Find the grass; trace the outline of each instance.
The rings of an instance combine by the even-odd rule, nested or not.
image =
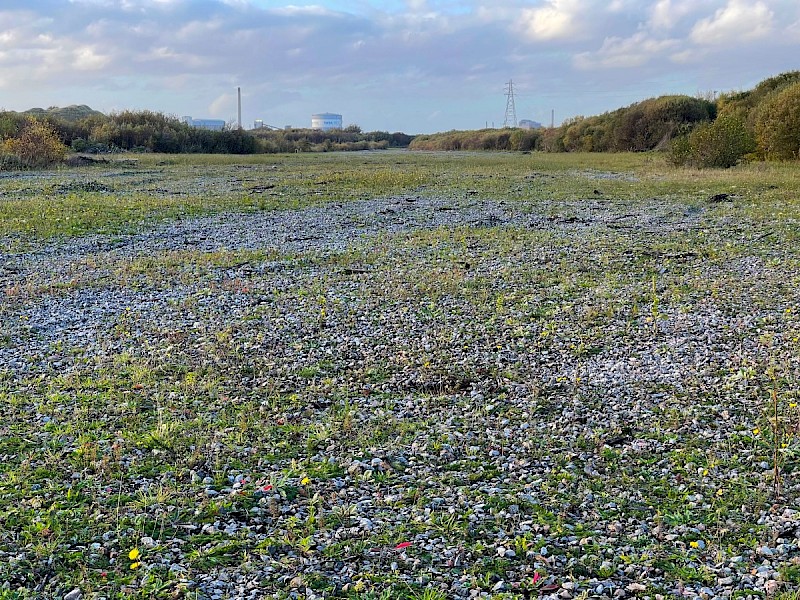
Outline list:
[[[439,598],[444,591],[425,585],[437,573],[451,573],[500,598],[524,593],[492,591],[500,578],[527,586],[537,568],[553,582],[575,581],[579,595],[589,579],[658,572],[665,586],[714,585],[708,566],[742,554],[753,568],[756,548],[774,542],[775,531],[756,521],[777,506],[795,506],[800,414],[797,407],[798,263],[796,251],[800,169],[790,164],[748,165],[727,171],[675,170],[653,155],[428,154],[388,152],[266,157],[141,157],[138,164],[0,178],[0,239],[10,260],[57,238],[120,234],[174,219],[341,204],[375,196],[444,197],[456,210],[484,198],[505,202],[508,210],[542,216],[542,227],[465,223],[378,234],[340,249],[286,253],[271,249],[170,250],[130,257],[95,251],[75,256],[65,269],[24,282],[1,270],[0,349],[23,347],[30,370],[0,366],[0,537],[0,577],[19,598],[36,597],[37,585],[64,594],[75,586],[112,598],[173,596],[186,583],[163,567],[177,538],[189,578],[226,567],[301,572],[305,560],[320,554],[358,567],[347,591],[321,576],[302,583],[341,597]],[[630,424],[610,414],[602,426],[581,425],[582,411],[602,411],[616,391],[589,377],[597,360],[610,360],[669,361],[677,345],[722,344],[695,327],[709,311],[735,325],[714,333],[740,350],[682,372],[679,383],[641,379],[625,388],[640,419]],[[55,304],[87,291],[140,298],[173,290],[163,319],[137,304],[107,315],[95,341],[103,353],[65,338],[44,343],[42,330],[26,322],[42,298]],[[346,478],[371,495],[369,508],[335,486]],[[352,532],[365,516],[393,524],[390,530]],[[440,557],[422,546],[428,538],[440,538],[453,556]],[[77,191],[76,181],[105,181],[112,192]],[[365,350],[342,343],[340,331],[361,331]],[[453,514],[434,499],[451,492],[464,504]],[[187,312],[199,325],[192,332],[170,321]],[[257,519],[261,528],[225,530],[226,523]],[[653,515],[659,533],[635,528],[644,515]],[[554,355],[569,367],[541,378]],[[796,564],[780,564],[785,581],[796,582]],[[513,455],[525,466],[512,473],[501,458]],[[497,556],[498,535],[516,556]],[[140,549],[142,567],[131,569],[130,550]],[[59,356],[69,368],[51,368],[46,355]],[[625,552],[603,542],[610,528]],[[734,194],[734,202],[710,203],[710,196]],[[224,315],[210,298],[227,299]],[[395,546],[413,540],[402,558]],[[393,468],[371,466],[377,455]],[[349,470],[352,457],[368,465]]]
[[[753,164],[726,171],[669,169],[657,155],[621,155],[433,153],[376,153],[234,157],[222,155],[195,156],[141,155],[135,168],[125,164],[54,171],[20,179],[5,177],[0,182],[5,197],[0,204],[0,235],[24,239],[120,232],[156,221],[234,210],[240,211],[289,209],[329,202],[348,201],[383,195],[443,194],[492,196],[522,202],[532,210],[547,202],[549,210],[561,212],[568,206],[554,207],[549,203],[593,198],[595,190],[622,200],[645,202],[652,198],[679,199],[697,203],[716,193],[739,194],[745,201],[746,215],[767,222],[797,218],[795,203],[790,202],[800,182],[795,168],[785,164]],[[95,189],[88,182],[112,181],[107,192],[81,191]]]

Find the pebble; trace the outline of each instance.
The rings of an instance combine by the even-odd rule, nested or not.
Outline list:
[[[623,567],[618,556],[686,550],[696,568],[716,574],[720,597],[757,585],[772,589],[783,566],[798,558],[795,510],[752,505],[730,513],[731,526],[742,535],[758,521],[760,545],[734,548],[739,555],[719,562],[701,538],[715,539],[697,524],[730,489],[765,467],[753,443],[740,443],[735,468],[705,466],[687,447],[729,451],[733,432],[752,431],[751,385],[734,378],[737,363],[760,357],[757,339],[768,330],[781,348],[783,306],[770,278],[784,271],[744,245],[723,260],[675,256],[654,283],[662,295],[657,328],[632,313],[651,292],[650,268],[657,269],[662,240],[696,233],[701,217],[688,217],[666,197],[641,204],[602,205],[578,198],[549,208],[574,211],[586,222],[559,223],[532,205],[524,210],[477,197],[452,211],[453,198],[415,196],[346,201],[332,207],[184,219],[116,237],[97,236],[56,242],[10,257],[21,268],[17,275],[0,274],[4,288],[27,281],[53,292],[2,307],[10,342],[0,343],[4,386],[28,374],[89,374],[85,360],[101,369],[124,356],[236,375],[219,383],[219,397],[193,390],[187,381],[166,382],[161,412],[148,403],[146,391],[121,389],[121,408],[188,426],[198,414],[213,428],[240,405],[256,412],[268,440],[243,429],[214,431],[218,438],[174,458],[172,480],[124,481],[126,496],[175,484],[190,497],[225,495],[216,513],[182,517],[174,540],[145,537],[138,531],[103,534],[102,551],[114,553],[116,568],[127,568],[122,541],[139,539],[143,548],[164,548],[147,558],[185,581],[200,598],[259,598],[278,589],[299,598],[323,595],[306,588],[312,573],[355,596],[358,576],[379,574],[413,586],[437,586],[452,598],[487,597],[528,583],[535,567],[563,586],[548,597],[640,597],[649,585],[664,590],[672,580],[637,563]],[[181,255],[189,239],[197,252],[262,250],[276,255],[232,267],[198,268],[160,282],[140,278],[132,285],[115,284],[129,264],[144,257]],[[247,540],[246,564],[221,564],[201,573],[184,554],[183,541],[199,533],[214,539],[198,553],[233,540]],[[81,467],[66,439],[66,478],[112,495],[118,483]],[[55,429],[70,418],[47,402],[30,409],[43,447],[56,442]],[[509,569],[477,591],[463,568],[503,558]],[[136,443],[119,440],[120,465],[138,474],[142,461],[159,460]],[[523,244],[510,256],[485,240],[532,234],[548,240]],[[583,578],[577,587],[567,578],[587,566],[604,568],[603,582]],[[657,506],[658,494],[688,497],[674,515]],[[29,566],[22,548],[4,548],[3,563]],[[713,599],[715,589],[686,586],[684,593]],[[562,268],[573,273],[554,288],[547,282]],[[110,457],[115,428],[98,448]],[[735,398],[722,414],[716,405],[723,394]],[[170,502],[146,507],[154,514],[174,509]],[[718,280],[715,294],[707,293],[702,280]],[[130,334],[117,340],[110,332],[125,325]],[[786,503],[795,506],[798,490],[789,488]],[[770,302],[760,307],[753,298],[767,292]],[[620,273],[615,262],[627,260],[632,268]],[[603,243],[616,245],[604,263]],[[52,350],[57,341],[78,354]],[[309,465],[310,484],[297,485]],[[212,488],[219,480],[231,484],[220,492]],[[741,291],[725,284],[726,278],[740,282]],[[415,242],[394,249],[395,239]],[[68,277],[87,278],[71,286]]]

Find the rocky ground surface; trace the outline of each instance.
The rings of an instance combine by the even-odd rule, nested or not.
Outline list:
[[[794,247],[778,244],[771,232],[753,231],[734,203],[707,207],[657,199],[632,203],[592,197],[552,207],[422,193],[294,210],[228,214],[180,220],[129,233],[42,243],[0,257],[0,413],[0,504],[0,578],[6,591],[45,597],[351,598],[757,598],[789,591],[800,583],[796,407],[799,264]]]

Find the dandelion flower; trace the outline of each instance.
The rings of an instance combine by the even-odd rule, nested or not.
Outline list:
[[[134,548],[129,551],[128,556],[131,561],[135,561],[139,558],[140,554],[140,552],[138,548]]]
[[[306,476],[307,477],[303,477],[303,478],[300,483],[302,484],[300,485],[306,485],[310,483],[310,478]]]
[[[756,427],[756,428],[753,429],[753,434],[758,435],[760,433],[760,429]]]
[[[131,563],[130,568],[130,569],[134,570],[139,568],[141,566],[141,562],[137,562],[139,561]]]
[[[699,549],[700,547],[700,542],[698,541],[691,541],[690,543],[690,547],[695,549]]]

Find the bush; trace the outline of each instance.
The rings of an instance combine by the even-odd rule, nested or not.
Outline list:
[[[27,168],[42,168],[63,161],[67,153],[67,147],[63,144],[54,128],[45,122],[28,117],[17,137],[7,139],[4,143],[4,151],[17,157],[21,166]]]
[[[701,168],[715,167],[726,168],[736,165],[745,155],[754,151],[756,146],[753,138],[748,130],[744,119],[736,115],[724,115],[719,117],[712,123],[700,125],[687,136],[676,138],[672,143],[669,156],[671,162],[676,165],[689,165]]]
[[[541,145],[541,134],[539,130],[505,129],[492,129],[457,131],[418,136],[413,139],[409,145],[410,149],[434,151],[455,151],[459,150],[482,151],[529,151],[539,149]]]
[[[9,154],[5,152],[0,152],[0,171],[8,171],[19,170],[25,168],[25,165],[23,165],[19,157],[13,154]]]
[[[82,138],[77,138],[72,140],[71,145],[71,151],[78,153],[86,152],[89,147],[89,142]]]
[[[560,145],[567,151],[588,151],[595,152],[618,151],[647,151],[664,147],[685,128],[700,123],[712,120],[716,113],[715,105],[707,101],[686,96],[663,96],[657,98],[653,98],[601,115],[587,118],[577,117],[566,122],[558,129],[560,140],[556,147]]]
[[[800,157],[800,82],[791,85],[765,99],[756,110],[754,129],[760,152],[767,158],[780,160]]]
[[[752,117],[761,103],[790,86],[800,81],[800,71],[792,71],[770,78],[759,83],[754,89],[748,91],[721,95],[718,104],[720,114],[729,114],[734,113],[748,117],[748,125],[753,126]]]

